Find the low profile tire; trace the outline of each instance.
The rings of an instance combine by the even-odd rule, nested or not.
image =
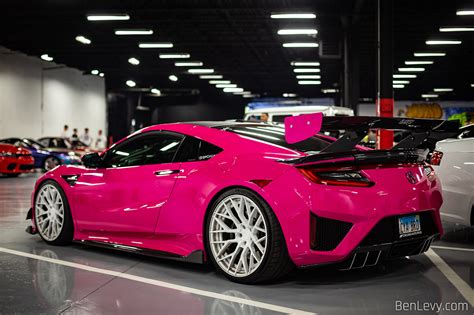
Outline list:
[[[247,284],[251,284],[273,280],[283,276],[291,270],[293,265],[288,255],[285,240],[278,221],[272,210],[262,198],[250,190],[240,188],[236,188],[227,191],[218,197],[212,205],[206,221],[205,232],[205,240],[206,250],[210,259],[217,270],[233,281]]]
[[[69,205],[65,194],[59,184],[52,180],[47,180],[39,186],[35,197],[34,212],[35,225],[39,234],[44,241],[51,245],[66,245],[72,242],[74,229]]]
[[[43,170],[47,172],[55,168],[56,167],[61,164],[60,160],[57,158],[53,156],[50,156],[46,158],[43,163]]]

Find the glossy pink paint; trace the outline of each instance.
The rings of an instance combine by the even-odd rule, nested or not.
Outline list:
[[[253,140],[238,134],[191,124],[163,124],[142,129],[135,134],[156,130],[166,130],[194,136],[221,147],[223,151],[207,161],[161,164],[127,168],[91,169],[80,166],[61,166],[43,175],[36,183],[35,191],[43,181],[49,179],[57,181],[64,190],[69,202],[75,226],[74,240],[90,240],[162,251],[185,256],[197,250],[204,250],[203,235],[206,213],[216,195],[231,187],[243,187],[255,191],[270,205],[278,219],[284,235],[290,257],[297,266],[302,266],[335,262],[346,258],[358,245],[379,220],[387,216],[431,211],[441,234],[442,230],[438,212],[442,202],[440,183],[436,178],[430,182],[419,165],[386,167],[362,170],[366,176],[377,184],[371,187],[327,186],[313,183],[301,174],[294,166],[277,161],[281,159],[301,157],[305,154],[274,145]],[[354,223],[352,229],[335,250],[327,252],[311,251],[309,244],[309,219],[311,211],[320,216]],[[71,186],[63,179],[62,175],[81,175],[75,186]],[[410,169],[419,181],[415,184],[408,183],[405,175]],[[176,170],[180,173],[156,177],[156,170]],[[262,188],[251,182],[257,179],[272,180],[269,184]]]

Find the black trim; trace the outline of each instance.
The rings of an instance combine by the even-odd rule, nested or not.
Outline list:
[[[96,241],[80,240],[82,241],[74,241],[77,243],[97,247],[121,251],[138,254],[152,257],[187,262],[191,263],[204,264],[204,255],[203,251],[199,250],[194,251],[186,256],[182,256],[177,254],[161,251],[153,250],[142,248],[119,244],[115,244]]]
[[[28,226],[25,230],[25,232],[27,232],[29,234],[33,235],[37,234],[37,231],[35,229],[34,230],[32,226]]]
[[[29,208],[28,212],[27,213],[26,220],[28,220],[32,219],[32,208]]]
[[[80,174],[73,174],[69,175],[61,175],[61,176],[70,186],[74,186],[79,178],[80,176]]]
[[[353,225],[352,223],[343,221],[326,218],[315,215],[311,213],[315,220],[316,224],[314,234],[315,232],[315,244],[311,244],[311,249],[315,251],[331,251],[335,249],[342,241],[351,229]]]

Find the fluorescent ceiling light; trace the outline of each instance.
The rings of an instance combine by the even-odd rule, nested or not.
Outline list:
[[[239,95],[248,95],[253,94],[249,91],[243,91],[241,92],[235,92],[232,94]]]
[[[214,73],[214,69],[188,69],[188,73],[195,74]]]
[[[296,73],[319,73],[320,71],[320,69],[316,68],[296,68],[292,70]]]
[[[115,31],[115,35],[151,35],[154,33],[153,30],[149,29],[118,29],[116,30]]]
[[[96,75],[100,74],[99,73],[99,70],[95,69],[91,71],[91,74]]]
[[[430,45],[455,45],[460,44],[463,42],[459,40],[429,40],[425,42],[427,43],[425,44]]]
[[[320,90],[325,94],[334,93],[336,93],[340,91],[337,89],[324,89]]]
[[[158,95],[161,95],[161,91],[159,89],[153,88],[151,89],[151,93]]]
[[[393,88],[400,89],[404,88],[405,86],[406,85],[398,84],[393,84]]]
[[[279,35],[315,35],[319,32],[315,29],[281,29],[276,33]]]
[[[316,17],[317,16],[313,13],[281,13],[277,14],[271,14],[271,18],[274,19],[315,19]]]
[[[474,84],[471,84],[471,87],[474,87]]]
[[[242,96],[242,97],[247,98],[254,98],[259,97],[259,94],[245,94],[243,95]]]
[[[100,77],[104,77],[104,73],[102,72],[100,72],[99,75]]]
[[[211,84],[229,84],[232,82],[229,80],[212,80],[208,82]]]
[[[442,27],[438,30],[441,32],[470,32],[474,31],[474,27]]]
[[[200,75],[199,78],[202,79],[221,79],[224,77],[221,75]]]
[[[130,87],[134,87],[136,86],[136,82],[135,82],[132,80],[127,80],[126,83],[126,85]]]
[[[285,98],[291,97],[295,97],[298,95],[294,93],[283,93],[283,97],[287,97]]]
[[[130,18],[131,17],[127,14],[88,14],[87,16],[87,20],[92,21],[105,21],[124,20],[129,20]]]
[[[453,88],[434,88],[433,91],[436,92],[452,92],[453,90]]]
[[[416,57],[441,57],[446,56],[446,53],[442,52],[415,52],[414,55]]]
[[[456,15],[460,16],[467,15],[474,15],[474,10],[458,10],[456,13]]]
[[[397,69],[399,70],[397,71],[402,72],[421,72],[425,71],[425,68],[417,67],[419,68],[415,67],[402,67]]]
[[[75,40],[83,44],[87,44],[85,45],[91,44],[91,40],[81,35],[75,37]]]
[[[175,62],[175,66],[180,67],[186,66],[187,67],[199,66],[203,66],[203,63],[199,61],[197,62]]]
[[[166,42],[162,42],[160,43],[139,43],[139,48],[172,48],[174,44]]]
[[[217,83],[216,88],[235,88],[238,86],[235,84],[218,84]]]
[[[422,94],[421,97],[424,98],[437,98],[440,96],[436,94]]]
[[[395,74],[394,73],[393,78],[415,78],[418,76],[414,74]]]
[[[128,59],[128,62],[133,65],[137,65],[141,63],[140,62],[137,58],[132,57]]]
[[[314,61],[309,62],[305,61],[294,61],[290,63],[292,64],[290,65],[295,66],[320,66],[320,63],[315,61],[313,62]]]
[[[322,77],[319,75],[297,75],[296,78],[299,79],[319,79]]]
[[[283,47],[290,48],[314,48],[319,46],[319,44],[318,43],[310,42],[302,42],[300,43],[296,42],[294,43],[283,43]]]
[[[53,61],[53,57],[52,57],[47,54],[43,54],[39,57],[43,60],[48,61]]]
[[[405,61],[405,64],[408,65],[425,65],[432,64],[435,62],[431,61]]]
[[[190,54],[186,53],[177,53],[173,54],[160,54],[159,57],[161,59],[185,59],[190,58]]]
[[[393,80],[393,84],[409,84],[410,82],[411,81],[405,80]]]
[[[233,87],[229,88],[224,88],[223,91],[227,93],[242,92],[243,92],[243,88],[240,88]]]
[[[298,81],[298,84],[301,85],[320,85],[321,83],[321,81],[309,80],[301,80],[303,81]]]
[[[174,82],[178,81],[178,77],[175,75],[169,75],[169,80]]]

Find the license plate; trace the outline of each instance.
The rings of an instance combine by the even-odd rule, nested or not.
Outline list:
[[[399,228],[399,234],[400,238],[417,235],[422,233],[421,228],[420,220],[420,216],[418,215],[409,215],[411,216],[406,216],[398,218]]]

